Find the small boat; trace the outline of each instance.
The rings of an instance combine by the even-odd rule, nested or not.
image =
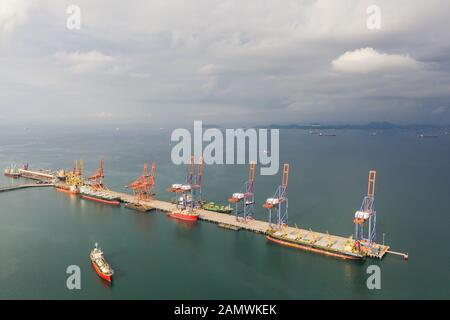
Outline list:
[[[203,205],[203,209],[209,211],[223,213],[232,213],[233,211],[233,207],[232,209],[230,205],[226,206],[222,205],[219,205],[213,202],[209,202]]]
[[[334,137],[337,135],[335,134],[331,134],[323,133],[319,133],[319,136]]]
[[[418,137],[421,138],[435,138],[439,137],[437,135],[423,134],[419,134]]]
[[[107,280],[105,281],[111,282],[114,271],[113,270],[106,261],[103,255],[101,248],[99,248],[97,243],[95,243],[95,248],[91,251],[90,256],[91,262],[96,272],[101,278]]]
[[[178,219],[186,221],[197,221],[198,219],[198,213],[192,211],[186,210],[182,210],[180,211],[169,211],[167,215],[172,218]]]

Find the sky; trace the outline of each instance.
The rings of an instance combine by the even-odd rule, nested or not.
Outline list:
[[[223,125],[285,123],[362,123],[374,121],[387,121],[404,124],[413,123],[450,124],[450,1],[446,0],[231,0],[34,0],[0,0],[0,120],[4,123],[143,124],[161,127],[201,120],[205,123]],[[81,24],[79,29],[68,29],[67,22],[74,12],[67,9],[74,4],[80,9]],[[380,10],[379,28],[368,28],[367,22],[375,13],[367,8],[375,4]]]

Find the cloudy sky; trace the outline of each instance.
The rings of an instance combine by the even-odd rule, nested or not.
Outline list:
[[[450,123],[450,1],[446,0],[280,0],[70,0],[0,0],[0,120],[11,122],[59,123],[69,121],[76,123],[156,123],[163,125],[169,122],[180,123],[197,119],[217,124],[344,122],[388,121],[402,123]],[[370,30],[367,26],[367,7],[375,4],[381,9],[381,29]],[[81,8],[81,29],[67,29],[68,7],[73,4]]]

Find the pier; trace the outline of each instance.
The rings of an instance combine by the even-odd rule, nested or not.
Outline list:
[[[256,219],[249,215],[247,219],[239,218],[232,214],[220,213],[198,208],[196,210],[200,220],[216,224],[218,227],[237,231],[242,229],[256,233],[267,235],[270,230],[273,230],[269,222]],[[347,237],[332,235],[327,232],[323,233],[292,226],[283,225],[281,228],[277,229],[276,234],[277,235],[292,239],[299,239],[338,251],[344,252],[345,248],[352,239],[351,236]],[[120,201],[126,203],[126,207],[139,211],[146,212],[150,210],[156,210],[162,212],[176,211],[177,207],[175,203],[154,199],[137,201],[133,195],[106,189],[102,191],[120,199]],[[70,185],[63,182],[57,182],[58,178],[54,176],[50,179],[50,174],[42,171],[35,172],[27,170],[23,176],[27,178],[31,178],[39,181],[42,183],[24,184],[0,188],[0,192],[29,188],[40,187],[64,187],[69,189]],[[368,248],[367,256],[371,258],[381,259],[388,253],[401,256],[406,260],[408,259],[408,254],[391,251],[388,245],[372,243]]]
[[[202,209],[195,209],[199,215],[199,219],[208,222],[216,224],[220,227],[226,226],[227,229],[235,230],[239,230],[243,229],[252,232],[266,235],[271,228],[270,224],[265,221],[255,219],[250,217],[245,220],[241,218],[237,220],[235,215],[209,211]],[[350,238],[303,229],[296,227],[284,226],[277,232],[293,238],[302,238],[319,245],[326,246],[339,251],[343,251]],[[177,210],[176,205],[172,203],[155,199],[148,201],[140,201],[141,204],[154,208],[159,211],[165,212]],[[372,249],[367,255],[372,258],[382,259],[389,250],[389,245],[374,244]],[[131,203],[135,200],[132,195],[113,191],[105,191],[113,195],[118,197],[124,202]]]
[[[11,191],[16,190],[29,188],[44,187],[52,187],[55,185],[51,183],[45,183],[37,184],[39,183],[35,183],[33,184],[24,184],[16,185],[5,187],[0,187],[0,193],[3,192]]]

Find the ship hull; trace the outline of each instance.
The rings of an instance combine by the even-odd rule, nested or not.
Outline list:
[[[94,269],[100,278],[101,278],[109,282],[112,282],[112,276],[110,275],[105,274],[101,272],[99,268],[95,262],[91,261],[91,263]]]
[[[362,256],[347,255],[349,254],[335,252],[304,244],[297,243],[289,241],[268,235],[267,234],[266,239],[277,244],[306,251],[314,252],[333,257],[345,260],[362,260],[365,258]]]
[[[5,173],[3,174],[7,177],[14,178],[16,179],[20,177],[20,174],[18,173],[14,174],[16,173]]]
[[[169,212],[167,215],[171,218],[187,221],[197,221],[198,219],[198,215],[191,215],[174,212]]]
[[[120,206],[120,202],[117,200],[108,200],[84,194],[82,194],[81,197],[85,199],[101,203],[106,204],[108,204],[114,206]]]
[[[78,194],[78,192],[70,190],[71,189],[68,189],[56,187],[57,188],[55,188],[57,192],[61,192],[69,194],[74,195]]]

